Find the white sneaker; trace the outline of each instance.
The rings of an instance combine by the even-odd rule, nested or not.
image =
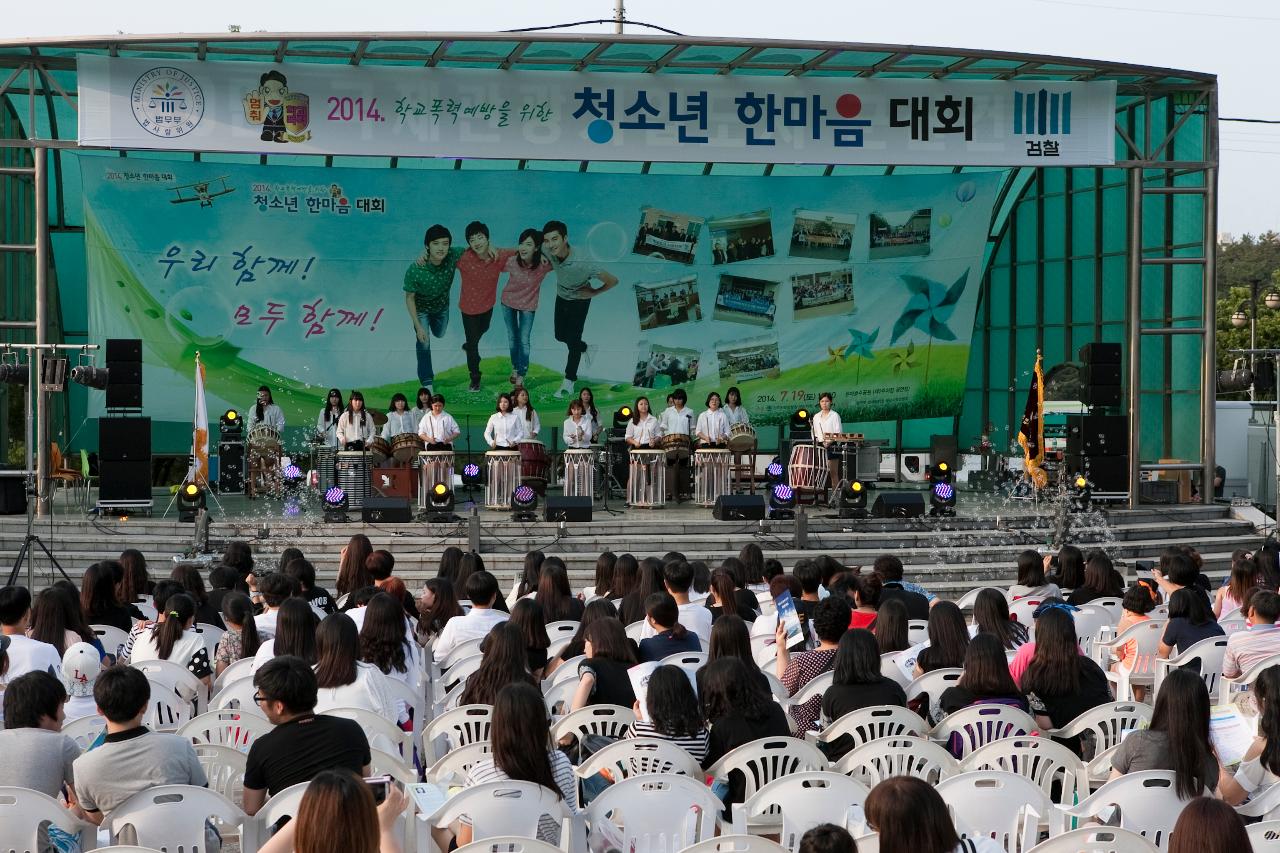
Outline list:
[[[525,377],[522,375],[516,375],[514,381],[514,388],[520,388],[524,387]]]
[[[564,379],[560,387],[554,395],[555,398],[560,399],[564,398],[573,393],[574,389],[574,384],[572,380]]]
[[[584,352],[582,356],[582,361],[584,366],[588,367],[592,366],[596,354],[598,350],[598,345],[594,344],[589,344]]]

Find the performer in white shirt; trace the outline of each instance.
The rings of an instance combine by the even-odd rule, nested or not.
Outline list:
[[[526,439],[537,440],[541,427],[539,417],[531,403],[528,391],[523,386],[515,390],[513,396],[513,412],[518,415],[525,425]]]
[[[347,409],[339,419],[337,429],[337,439],[339,448],[345,450],[364,450],[377,434],[377,429],[372,416],[365,408],[365,402],[362,392],[352,390]]]
[[[730,388],[726,391],[724,412],[731,427],[739,423],[750,424],[748,411],[743,407],[740,390],[735,386]]]
[[[562,432],[566,447],[577,449],[589,448],[592,440],[593,432],[593,423],[590,417],[584,414],[581,399],[575,399],[570,402],[568,410],[568,416],[563,424]]]
[[[653,448],[657,446],[662,435],[661,428],[657,420],[650,412],[649,399],[641,395],[636,401],[631,418],[627,425],[625,433],[625,443],[635,449],[642,449]]]
[[[271,392],[268,386],[264,385],[259,387],[255,405],[250,409],[249,420],[249,431],[260,425],[268,427],[282,434],[285,426],[285,419],[281,408],[274,403]]]
[[[496,411],[488,420],[484,433],[484,439],[491,449],[514,449],[525,436],[525,421],[512,411],[512,399],[510,394],[504,392],[498,395]]]
[[[811,418],[812,431],[815,442],[824,445],[827,449],[830,484],[833,488],[839,483],[838,472],[838,447],[832,444],[830,436],[843,431],[841,416],[832,409],[833,395],[829,392],[822,392],[819,396],[820,411]]]
[[[683,459],[673,458],[669,451],[667,461],[668,470],[666,480],[669,500],[678,500],[682,494],[692,493],[692,471],[691,464],[694,415],[687,407],[687,393],[682,389],[677,388],[670,394],[671,406],[663,412],[659,420],[663,436],[682,435],[690,438],[689,452]]]
[[[337,447],[336,429],[338,420],[345,409],[340,391],[334,388],[329,390],[326,400],[326,405],[317,418],[316,429],[323,445],[329,447]]]
[[[589,387],[583,387],[579,393],[579,399],[582,403],[584,417],[589,418],[592,424],[593,431],[591,435],[591,440],[593,444],[597,441],[603,426],[602,420],[598,411],[594,403],[594,397],[593,393]]]
[[[391,408],[387,413],[387,421],[381,432],[382,437],[389,440],[393,437],[405,433],[416,434],[419,418],[417,414],[408,410],[406,396],[397,392],[391,399]]]
[[[419,421],[417,429],[419,436],[424,442],[427,450],[451,450],[453,441],[461,432],[455,419],[445,411],[446,400],[442,394],[436,394],[430,397],[430,408]]]
[[[703,446],[710,447],[722,447],[726,446],[730,426],[726,414],[721,408],[721,399],[719,393],[712,391],[706,399],[707,410],[698,415],[696,426],[696,433]]]

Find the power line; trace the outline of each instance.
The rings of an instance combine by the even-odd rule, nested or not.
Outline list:
[[[529,32],[560,29],[595,24],[620,24],[645,27],[675,36],[684,36],[685,34],[657,25],[638,21],[611,18],[609,19],[598,19],[559,24],[519,28],[504,30],[502,32],[512,33]]]
[[[1268,125],[1280,125],[1280,119],[1266,119],[1238,117],[1220,117],[1219,122],[1231,122],[1248,123]]]

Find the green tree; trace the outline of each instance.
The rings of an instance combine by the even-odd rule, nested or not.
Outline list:
[[[1280,234],[1270,231],[1258,236],[1246,235],[1236,240],[1217,245],[1216,362],[1220,370],[1229,369],[1240,355],[1230,350],[1250,347],[1250,326],[1238,329],[1231,322],[1232,315],[1240,309],[1248,314],[1255,309],[1250,304],[1252,281],[1260,282],[1258,293],[1256,341],[1259,348],[1280,348],[1280,310],[1267,309],[1264,301],[1266,294],[1273,289],[1280,291]],[[1229,399],[1247,399],[1247,392],[1221,395]],[[1271,399],[1273,393],[1262,395]]]

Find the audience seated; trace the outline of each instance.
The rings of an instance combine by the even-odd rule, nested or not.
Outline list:
[[[4,691],[4,729],[0,734],[0,785],[26,788],[40,792],[55,799],[65,792],[69,806],[75,805],[73,764],[80,754],[79,748],[71,738],[61,734],[67,694],[61,682],[48,672],[32,671],[11,680]]]
[[[892,555],[880,555],[873,564],[873,572],[882,579],[883,587],[881,595],[882,602],[890,600],[900,600],[907,608],[909,619],[928,619],[929,608],[939,599],[918,584],[909,582],[904,579],[904,568],[900,559]]]
[[[415,627],[415,637],[420,645],[425,646],[439,637],[448,621],[465,614],[458,603],[452,582],[446,578],[434,578],[426,582],[417,604],[420,615]]]
[[[703,718],[710,726],[707,752],[701,763],[704,769],[708,769],[733,749],[760,738],[790,736],[791,730],[785,712],[769,695],[760,693],[752,684],[747,664],[737,657],[721,657],[704,667],[699,699]],[[745,778],[739,770],[730,772],[727,789],[721,797],[727,804],[742,802],[745,792]]]
[[[879,834],[879,850],[883,853],[1003,853],[1004,847],[991,838],[971,838],[962,843],[943,799],[929,783],[913,777],[895,776],[876,785],[868,796],[864,806],[868,827]]]
[[[26,633],[29,626],[32,598],[28,590],[19,586],[0,587],[0,633],[6,667],[0,671],[0,695],[7,683],[29,672],[38,671],[54,674],[59,671],[61,664],[61,655],[53,645],[28,638]]]
[[[526,647],[526,660],[528,668],[536,681],[540,681],[547,669],[550,640],[547,633],[546,622],[542,609],[537,602],[531,599],[521,599],[511,609],[510,622],[520,631]]]
[[[158,614],[157,622],[150,631],[141,635],[136,641],[131,654],[131,663],[138,663],[151,660],[167,660],[182,666],[207,685],[211,684],[213,672],[203,637],[193,629],[196,610],[196,604],[190,596],[180,593],[169,597],[165,611]]]
[[[679,623],[689,632],[697,636],[701,648],[708,646],[713,619],[711,613],[703,601],[691,601],[691,590],[694,578],[694,568],[688,561],[676,560],[664,564],[662,568],[662,582],[666,591],[676,602],[679,615]],[[647,623],[641,633],[642,639],[654,636],[657,632],[653,625]],[[647,594],[643,601],[647,609],[648,598]]]
[[[94,686],[103,666],[101,654],[96,648],[86,643],[77,643],[69,649],[63,657],[61,668],[62,682],[68,696],[65,708],[65,724],[72,723],[79,719],[97,715],[97,710],[93,695]]]
[[[1176,668],[1166,677],[1156,698],[1150,728],[1129,732],[1113,756],[1111,778],[1115,779],[1127,773],[1149,770],[1172,770],[1175,775],[1175,787],[1180,798],[1187,799],[1216,791],[1222,769],[1209,736],[1210,701],[1206,685],[1198,674],[1186,668]]]
[[[547,558],[543,563],[539,577],[538,586],[534,599],[543,611],[544,617],[548,622],[563,621],[581,621],[585,603],[573,595],[565,565],[559,558]]]
[[[838,644],[833,667],[833,681],[821,699],[821,717],[829,723],[853,711],[868,707],[885,705],[906,706],[906,693],[897,682],[881,675],[880,658],[876,638],[868,630],[854,628],[844,633]],[[852,739],[845,735],[826,745],[827,756],[834,762],[852,747]]]
[[[881,655],[905,651],[910,647],[909,636],[908,612],[901,600],[884,598],[882,588],[882,597],[876,621],[871,628],[875,636]]]
[[[1260,591],[1250,597],[1246,629],[1235,633],[1229,637],[1225,653],[1222,674],[1228,678],[1235,678],[1251,667],[1270,656],[1280,654],[1280,631],[1275,624],[1280,615],[1280,595],[1271,591]]]
[[[1188,803],[1180,813],[1170,836],[1167,848],[1168,853],[1250,853],[1255,849],[1241,816],[1225,802],[1206,796],[1199,796]]]
[[[384,592],[379,592],[373,596],[366,608],[365,618],[360,630],[361,659],[375,666],[385,675],[402,683],[411,690],[416,689],[421,669],[419,662],[419,649],[413,641],[403,606],[394,596]]]
[[[1122,577],[1116,571],[1110,558],[1103,551],[1092,551],[1085,564],[1083,583],[1066,596],[1069,603],[1077,606],[1082,605],[1099,598],[1113,598],[1121,596],[1124,589]]]
[[[571,710],[575,711],[590,705],[603,704],[616,705],[629,708],[634,705],[636,698],[627,670],[637,663],[632,642],[628,638],[621,623],[617,619],[603,618],[593,622],[586,630],[584,654],[587,658],[579,664],[579,685],[572,699]]]
[[[226,630],[216,646],[214,660],[215,676],[221,675],[222,671],[235,662],[243,658],[256,656],[260,646],[251,600],[248,595],[234,590],[227,590],[221,601],[222,613]]]
[[[599,619],[605,618],[618,619],[618,610],[612,602],[604,599],[597,599],[586,604],[582,620],[570,641],[554,659],[550,661],[544,674],[544,678],[550,677],[564,662],[585,654],[585,635],[591,624]]]
[[[680,612],[675,598],[665,592],[651,594],[646,600],[646,624],[653,631],[653,635],[640,640],[638,658],[639,662],[659,661],[672,654],[702,651],[702,645],[697,635],[686,629],[680,622]]]
[[[765,674],[756,664],[753,658],[748,624],[738,616],[729,614],[719,619],[713,625],[708,653],[708,663],[723,657],[737,657],[747,665],[750,681],[759,692],[767,696],[772,695],[771,683]],[[697,671],[697,678],[700,686],[704,668]]]
[[[798,848],[798,853],[857,853],[857,846],[851,834],[845,828],[829,823],[823,823],[808,830],[802,835]]]
[[[494,605],[499,596],[498,583],[491,573],[482,570],[473,573],[467,578],[465,589],[467,597],[471,603],[471,610],[462,616],[450,618],[440,631],[433,648],[434,659],[438,663],[445,661],[456,646],[469,641],[482,638],[488,634],[493,625],[509,618],[507,613],[494,609]]]
[[[941,692],[937,702],[944,714],[949,714],[971,705],[992,704],[1006,705],[1025,712],[1029,711],[1027,700],[1010,675],[1005,650],[998,638],[991,634],[979,633],[970,642],[963,661],[963,673],[955,684]]]
[[[1216,620],[1207,601],[1198,589],[1182,588],[1173,592],[1169,599],[1168,621],[1159,644],[1158,653],[1160,657],[1167,658],[1180,653],[1198,642],[1215,637],[1223,636],[1225,632]]]
[[[793,660],[785,643],[785,625],[779,624],[775,637],[777,650],[776,673],[789,695],[794,696],[810,681],[833,668],[838,644],[847,631],[851,616],[851,609],[844,599],[831,597],[823,600],[814,608],[812,622],[818,644],[814,649],[800,653]],[[795,722],[797,731],[803,733],[812,729],[821,712],[822,696],[816,696],[802,704],[791,706],[790,715]]]
[[[211,625],[221,629],[225,628],[219,607],[210,602],[199,564],[183,563],[175,566],[170,577],[182,585],[185,593],[196,603],[195,623]]]
[[[970,639],[968,628],[960,610],[953,602],[940,601],[929,610],[927,633],[928,644],[916,657],[914,677],[939,669],[963,667],[965,653]]]
[[[1112,701],[1111,689],[1105,674],[1093,660],[1081,654],[1069,605],[1050,603],[1039,607],[1036,622],[1036,642],[1022,648],[1034,645],[1034,652],[1018,683],[1020,690],[1025,693],[1040,725],[1045,728],[1060,728],[1095,706]],[[1078,737],[1067,745],[1079,754]]]
[[[1247,557],[1248,551],[1238,550],[1233,556],[1230,574],[1226,583],[1216,591],[1212,608],[1215,619],[1219,619],[1235,610],[1242,608],[1248,593],[1252,590],[1262,587],[1264,580],[1255,560]]]
[[[1062,594],[1057,584],[1048,582],[1045,575],[1045,559],[1038,551],[1026,550],[1019,554],[1016,564],[1017,570],[1017,581],[1009,589],[1010,601],[1022,598],[1059,598]]]
[[[123,569],[117,561],[102,561],[90,565],[83,575],[80,596],[80,607],[85,621],[91,625],[106,625],[128,632],[133,626],[134,622],[143,620],[143,615],[132,603],[126,604],[120,600],[120,587],[116,580],[117,573],[123,576]]]
[[[275,657],[288,655],[300,658],[313,666],[317,659],[316,645],[317,623],[312,608],[303,598],[287,598],[277,611],[274,636],[263,641],[255,655],[252,669],[256,670]]]
[[[264,641],[272,638],[275,634],[279,608],[287,599],[297,596],[300,592],[298,582],[291,576],[278,572],[271,572],[257,582],[250,582],[251,598],[262,605],[263,609],[255,618],[255,622],[259,636]]]
[[[386,684],[386,677],[373,665],[360,660],[360,643],[355,624],[345,614],[335,613],[326,617],[317,628],[315,637],[317,658],[315,668],[319,690],[316,708],[321,712],[334,709],[353,708],[368,710],[385,719],[394,721],[401,719],[401,714]],[[391,751],[391,744],[373,744]]]
[[[315,568],[311,562],[302,557],[299,551],[299,556],[286,563],[282,561],[281,572],[296,579],[299,586],[300,594],[308,603],[316,613],[318,619],[337,611],[336,602],[327,590],[317,585]]]
[[[1219,791],[1221,798],[1233,805],[1238,805],[1254,794],[1280,782],[1280,666],[1273,666],[1263,670],[1254,684],[1253,695],[1259,714],[1257,725],[1258,734],[1246,751],[1235,774],[1224,772],[1219,781]]]
[[[493,704],[500,690],[508,684],[521,683],[537,686],[538,682],[529,671],[527,647],[524,633],[508,619],[495,625],[481,643],[482,660],[479,669],[469,677],[460,697],[459,705],[481,704],[488,705]]]
[[[635,703],[633,707],[637,720],[628,733],[629,737],[658,738],[671,741],[685,750],[697,761],[701,762],[706,756],[708,745],[708,730],[699,710],[695,691],[687,673],[679,667],[669,664],[657,667],[650,676],[646,686],[645,704]]]
[[[325,770],[314,776],[303,795],[297,815],[260,848],[260,853],[329,853],[334,850],[349,853],[402,853],[402,843],[396,830],[397,820],[407,805],[408,797],[398,785],[390,785],[383,803],[377,804],[369,786],[357,775],[345,770]]]
[[[986,633],[997,638],[1004,649],[1010,651],[1018,649],[1029,640],[1029,632],[1025,626],[1013,620],[1010,616],[1007,598],[996,589],[982,589],[977,596],[973,609],[973,634]]]

